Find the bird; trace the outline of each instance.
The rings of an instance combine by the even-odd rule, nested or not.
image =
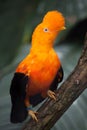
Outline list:
[[[10,91],[11,101],[11,108],[10,121],[13,123],[20,123],[24,121],[28,116],[28,115],[32,118],[38,123],[37,112],[33,110],[33,106],[34,107],[40,103],[45,99],[48,97],[54,100],[56,100],[56,96],[55,91],[56,90],[59,83],[63,80],[64,74],[60,59],[58,55],[54,49],[54,42],[60,32],[66,28],[65,25],[65,19],[61,12],[60,12],[56,10],[50,10],[52,11],[48,11],[43,18],[40,24],[37,25],[32,35],[31,46],[29,53],[19,64],[14,73],[13,79],[11,81]]]

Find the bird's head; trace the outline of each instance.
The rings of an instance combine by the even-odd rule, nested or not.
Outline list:
[[[36,28],[33,34],[32,39],[32,44],[36,45],[35,44],[35,43],[39,45],[40,47],[40,45],[44,47],[45,46],[49,46],[50,48],[53,44],[55,39],[60,31],[65,29],[65,20],[63,16],[60,12],[56,11],[49,11],[44,17],[42,21]]]

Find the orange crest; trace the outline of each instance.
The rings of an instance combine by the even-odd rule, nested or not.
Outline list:
[[[55,10],[56,11],[50,11],[45,15],[43,19],[43,23],[47,25],[50,29],[55,30],[59,31],[58,30],[60,31],[63,26],[64,28],[65,24],[65,20],[62,14],[59,12]]]

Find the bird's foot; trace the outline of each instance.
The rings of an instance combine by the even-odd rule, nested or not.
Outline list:
[[[56,95],[53,91],[49,90],[47,92],[48,97],[49,97],[54,100],[56,101]]]
[[[34,120],[37,122],[38,122],[37,116],[35,116],[39,113],[38,112],[30,110],[28,110],[28,113],[32,118]]]

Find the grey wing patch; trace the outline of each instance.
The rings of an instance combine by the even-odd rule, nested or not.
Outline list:
[[[62,66],[61,66],[58,72],[57,71],[58,83],[59,83],[63,80],[64,74]]]
[[[50,91],[51,89],[53,91],[57,89],[58,83],[60,83],[63,79],[64,74],[63,71],[62,66],[61,66],[56,75],[50,87]]]

